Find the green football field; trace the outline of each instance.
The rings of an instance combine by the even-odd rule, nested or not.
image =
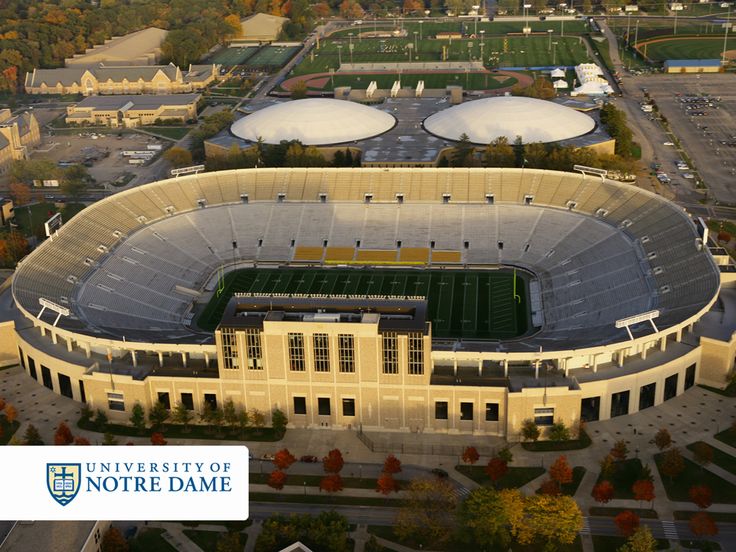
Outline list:
[[[425,296],[428,300],[428,317],[432,324],[433,337],[442,338],[489,339],[508,339],[524,334],[528,328],[527,283],[523,273],[516,274],[516,301],[514,297],[514,272],[507,270],[490,271],[379,269],[252,269],[237,270],[225,276],[224,290],[218,298],[215,294],[198,318],[198,326],[204,330],[211,331],[217,327],[229,300],[236,293],[272,294],[381,295],[401,296]]]
[[[260,49],[257,54],[247,60],[247,65],[253,67],[281,67],[301,48],[298,46],[283,46],[269,45]]]
[[[724,43],[723,36],[717,37],[669,38],[647,43],[640,45],[638,49],[653,61],[664,61],[670,59],[721,59]],[[726,50],[736,50],[736,36],[727,40]]]

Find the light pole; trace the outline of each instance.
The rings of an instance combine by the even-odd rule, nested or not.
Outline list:
[[[408,58],[410,62],[411,60],[411,54],[413,47],[414,49],[414,44],[410,42],[411,43],[408,43],[406,47],[407,48]]]
[[[337,45],[338,53],[338,70],[341,66],[341,51],[343,46],[341,45]]]
[[[726,53],[728,34],[729,29],[731,25],[730,20],[730,2],[729,4],[727,14],[726,23],[724,24],[725,30],[724,37],[724,41],[722,55],[722,64],[725,65],[726,63]]]
[[[353,63],[353,54],[354,46],[353,44],[349,44],[350,62],[352,65]]]
[[[484,50],[484,38],[485,30],[481,30],[480,33],[481,37],[480,50],[480,57],[481,63],[484,63],[484,58],[483,54]]]
[[[419,21],[420,31],[420,40],[423,40],[423,36],[422,31],[423,20],[421,20]]]
[[[359,42],[362,42],[362,35],[361,28],[363,21],[362,23],[362,20],[358,22],[359,29],[358,32]]]
[[[552,42],[553,50],[553,66],[556,65],[556,47],[558,43],[559,42]]]
[[[548,54],[551,50],[552,38],[553,31],[554,33],[553,29],[549,29],[547,30],[548,34]]]
[[[418,46],[417,39],[418,33],[417,31],[413,31],[414,39],[414,48],[418,53]]]

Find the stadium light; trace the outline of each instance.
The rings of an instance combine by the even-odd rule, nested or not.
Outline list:
[[[615,321],[615,328],[625,328],[629,336],[630,340],[634,339],[629,327],[639,323],[649,321],[656,333],[658,329],[652,320],[659,317],[661,311],[657,310],[654,310]]]
[[[49,300],[39,296],[39,303],[42,307],[42,308],[37,317],[40,320],[44,312],[47,308],[57,313],[57,316],[53,324],[54,328],[56,326],[61,316],[69,316],[70,312],[68,308],[59,305]]]

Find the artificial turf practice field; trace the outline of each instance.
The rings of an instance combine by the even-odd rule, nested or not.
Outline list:
[[[656,39],[638,43],[638,50],[654,61],[664,61],[670,59],[720,59],[723,51],[723,36],[716,36],[712,37],[689,37]],[[736,37],[728,39],[726,50],[736,50]]]
[[[246,46],[242,47],[234,47],[226,48],[218,52],[211,58],[210,62],[227,66],[231,66],[240,65],[255,54],[258,50],[258,46]]]
[[[252,268],[235,271],[225,275],[224,290],[218,298],[215,294],[198,319],[199,327],[210,332],[216,328],[231,297],[236,293],[271,294],[291,294],[425,296],[428,300],[428,317],[432,324],[433,337],[476,339],[508,339],[524,334],[528,327],[528,295],[525,274],[516,273],[516,292],[519,298],[514,300],[514,272],[509,270],[484,271],[387,269],[369,268],[341,269],[267,269]]]

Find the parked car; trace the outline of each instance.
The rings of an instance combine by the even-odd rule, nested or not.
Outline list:
[[[309,463],[315,463],[319,462],[319,458],[313,455],[305,455],[300,457],[300,462]]]
[[[274,454],[268,453],[264,453],[261,457],[262,460],[267,460],[271,461],[275,458]]]

